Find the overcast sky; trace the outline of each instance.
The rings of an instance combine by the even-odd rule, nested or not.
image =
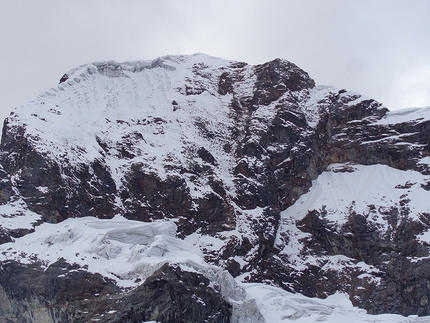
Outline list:
[[[42,92],[56,85],[63,74],[74,67],[94,61],[113,60],[146,60],[169,54],[189,54],[200,52],[219,57],[258,64],[280,57],[291,61],[306,71],[321,85],[332,85],[361,93],[382,102],[391,110],[419,106],[430,106],[430,0],[199,0],[67,0],[0,0],[0,119],[4,119],[14,107],[32,99]]]

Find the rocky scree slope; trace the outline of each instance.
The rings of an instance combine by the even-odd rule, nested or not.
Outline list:
[[[428,200],[430,185],[429,128],[430,111],[426,109],[391,112],[376,101],[348,91],[325,86],[317,86],[307,73],[288,61],[280,59],[254,66],[199,54],[188,56],[167,56],[151,61],[93,63],[79,67],[65,74],[58,85],[27,104],[15,109],[4,123],[0,152],[0,207],[3,217],[0,239],[5,245],[31,232],[42,222],[58,223],[69,218],[90,216],[108,220],[118,214],[128,219],[142,221],[174,221],[178,230],[178,237],[200,248],[207,263],[222,267],[240,281],[262,282],[313,297],[326,297],[338,291],[347,293],[354,305],[364,308],[371,313],[430,314],[429,245],[430,206]],[[231,303],[215,307],[213,314],[198,312],[205,317],[219,317],[221,323],[231,314]],[[6,254],[1,275],[7,275],[7,268],[16,267],[18,272],[28,270],[23,261],[10,262],[10,254]],[[17,302],[21,298],[3,284],[8,280],[0,277],[4,297]],[[174,267],[162,267],[170,275],[184,275]],[[107,294],[117,287],[105,281]],[[369,181],[355,185],[361,177]],[[31,264],[37,268],[37,258]]]

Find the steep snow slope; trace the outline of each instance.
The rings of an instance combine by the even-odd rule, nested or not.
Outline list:
[[[316,211],[322,214],[324,223],[334,231],[347,237],[352,238],[356,233],[344,230],[351,218],[351,214],[362,214],[366,222],[371,224],[373,229],[383,236],[392,241],[396,239],[395,234],[401,224],[405,222],[420,222],[428,213],[430,209],[430,201],[427,186],[430,181],[430,176],[412,170],[402,171],[383,165],[366,166],[354,164],[332,164],[316,179],[308,192],[300,197],[293,206],[282,212],[281,223],[278,233],[276,244],[282,249],[281,253],[300,270],[304,267],[304,261],[316,264],[325,263],[324,270],[330,270],[330,266],[342,262],[348,263],[352,266],[356,263],[355,259],[333,255],[326,257],[315,257],[314,251],[306,251],[306,241],[311,240],[312,236],[310,232],[305,232],[297,224],[312,212]],[[418,234],[416,238],[426,246],[430,245],[427,230]],[[365,263],[359,263],[355,265],[361,266]],[[374,276],[375,281],[380,279]],[[372,269],[377,272],[376,268]]]
[[[398,217],[407,217],[413,221],[419,220],[421,215],[430,211],[429,192],[424,188],[430,181],[430,176],[411,170],[403,171],[395,169],[385,165],[377,165],[367,166],[351,164],[332,164],[315,180],[309,192],[300,197],[295,204],[282,213],[282,221],[296,221],[305,217],[309,211],[315,210],[323,211],[328,223],[334,227],[342,227],[353,212],[364,215],[380,230],[384,233],[391,228],[387,218],[387,210],[393,207],[406,209],[409,211],[400,213]]]
[[[193,123],[195,119],[205,120],[208,131],[217,133],[222,137],[227,137],[230,127],[234,126],[228,118],[228,108],[229,96],[221,97],[210,92],[222,71],[218,67],[231,65],[231,62],[200,54],[186,57],[174,56],[152,61],[127,62],[120,64],[113,62],[88,64],[69,72],[69,78],[58,86],[44,93],[24,107],[17,109],[9,119],[11,126],[14,121],[26,124],[27,133],[34,139],[33,143],[37,150],[53,160],[67,160],[71,166],[90,163],[96,158],[105,158],[117,186],[121,186],[122,171],[124,166],[128,161],[119,156],[118,147],[110,147],[109,143],[118,143],[128,136],[139,136],[137,144],[127,152],[135,162],[141,162],[164,178],[166,174],[165,165],[171,163],[187,164],[187,152],[209,144],[222,170],[228,171],[232,168],[230,158],[222,149],[220,142],[208,142],[198,134]],[[197,63],[201,68],[198,79],[193,78],[193,69]],[[103,152],[103,143],[110,149]]]

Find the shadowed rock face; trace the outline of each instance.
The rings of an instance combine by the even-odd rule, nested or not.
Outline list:
[[[109,310],[110,306],[115,306],[113,296],[121,291],[112,281],[104,279],[100,274],[92,274],[76,265],[71,265],[60,259],[45,270],[38,264],[24,265],[14,261],[1,264],[2,268],[0,272],[0,293],[2,301],[0,305],[0,321],[5,322],[87,322],[94,316]]]
[[[182,238],[197,231],[224,240],[221,250],[204,250],[207,261],[222,266],[236,276],[248,272],[249,281],[266,282],[313,297],[324,297],[338,290],[348,292],[354,304],[374,313],[430,314],[427,259],[412,263],[410,257],[428,257],[428,246],[417,241],[416,236],[430,228],[428,218],[413,222],[399,215],[405,214],[407,206],[394,208],[386,213],[387,225],[394,223],[388,236],[381,234],[365,214],[351,213],[346,224],[336,229],[321,210],[312,210],[303,218],[296,221],[297,228],[310,236],[301,253],[315,256],[342,255],[351,258],[351,263],[337,270],[323,271],[324,262],[304,263],[304,269],[298,271],[275,243],[280,231],[281,212],[292,206],[312,186],[312,182],[330,165],[335,163],[382,164],[401,170],[413,170],[430,175],[429,166],[419,162],[429,155],[430,120],[414,119],[397,123],[384,123],[388,110],[377,102],[346,91],[316,86],[308,74],[290,62],[279,59],[257,66],[236,62],[226,62],[213,66],[203,61],[182,67],[181,59],[163,58],[155,64],[142,64],[132,69],[123,64],[89,67],[74,79],[73,72],[59,85],[60,93],[40,98],[35,107],[17,110],[5,121],[0,149],[0,201],[3,205],[20,199],[30,211],[41,215],[43,221],[55,223],[70,217],[93,216],[108,219],[119,213],[130,219],[145,221],[167,218],[174,218]],[[126,316],[114,315],[123,322],[150,320],[176,322],[194,317],[213,317],[212,322],[227,322],[229,309],[200,277],[170,267],[162,268],[170,283],[162,286],[158,273],[126,297],[135,305],[131,307],[118,297],[113,308]],[[63,123],[81,135],[77,140],[59,132],[52,141],[46,134],[54,122]],[[184,285],[193,286],[189,295],[201,295],[208,307],[200,308],[196,300],[172,295],[172,291],[185,292]],[[91,93],[97,82],[103,82],[107,98],[114,89],[124,88],[105,102]],[[181,308],[183,300],[192,303],[192,309],[179,319],[173,307],[165,305],[171,301]],[[95,275],[89,278],[100,290],[108,293],[116,288]],[[61,302],[55,298],[45,300],[38,291],[32,298],[45,311],[53,311],[46,302]],[[10,308],[23,308],[22,296],[6,291]],[[104,104],[108,107],[97,120],[81,111],[95,109]],[[99,308],[107,309],[108,298],[87,297],[96,304],[94,316]],[[8,228],[0,230],[0,243],[11,241],[14,236]],[[111,111],[124,108],[140,111],[131,116],[124,110],[115,116]],[[67,309],[63,322],[77,318],[76,313]],[[364,270],[356,266],[360,261],[372,267],[363,277]],[[34,279],[46,279],[40,270],[34,270]],[[82,300],[71,301],[70,296],[62,297],[84,309]],[[156,298],[160,308],[142,301]],[[93,121],[86,129],[82,123],[87,117]],[[72,108],[64,97],[78,101]],[[118,97],[126,97],[129,101],[121,106]],[[123,86],[117,80],[135,80]],[[245,264],[238,264],[236,256],[243,257]],[[145,76],[153,82],[141,85]],[[65,300],[58,307],[67,308]],[[32,293],[23,286],[23,293]],[[147,102],[138,101],[147,96]]]
[[[72,265],[60,260],[43,270],[37,263],[29,266],[14,262],[2,263],[2,269],[0,273],[0,321],[5,322],[87,322],[98,320],[105,322],[119,322],[136,323],[152,320],[159,322],[203,322],[208,319],[212,322],[229,323],[231,314],[231,306],[221,297],[219,293],[209,287],[209,280],[201,275],[183,271],[177,267],[172,267],[166,264],[151,276],[138,288],[130,292],[124,292],[111,281],[104,278],[98,274],[92,274],[76,265]]]
[[[231,306],[222,298],[220,294],[208,286],[210,281],[201,275],[194,273],[183,271],[178,267],[173,268],[168,265],[164,265],[150,277],[139,287],[130,294],[130,298],[122,301],[120,313],[121,312],[126,314],[119,315],[115,322],[140,322],[150,320],[154,320],[158,322],[203,322],[206,320],[216,323],[226,323],[230,322],[231,312]]]

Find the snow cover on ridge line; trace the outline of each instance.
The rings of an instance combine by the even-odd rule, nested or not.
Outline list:
[[[196,88],[202,87],[210,90],[217,89],[218,80],[217,75],[223,73],[219,66],[227,68],[231,62],[201,54],[186,56],[168,56],[152,61],[118,63],[112,62],[89,64],[78,68],[69,73],[69,79],[42,94],[36,99],[18,108],[8,117],[9,127],[26,125],[26,134],[38,151],[56,161],[65,161],[73,166],[91,163],[95,160],[105,160],[118,187],[122,184],[121,179],[129,161],[123,160],[115,155],[115,148],[103,153],[100,143],[108,143],[111,148],[126,138],[139,133],[140,138],[135,146],[136,157],[132,162],[140,162],[158,174],[163,179],[166,175],[165,161],[179,165],[186,165],[187,161],[184,152],[196,150],[200,147],[206,147],[214,156],[218,163],[217,172],[228,184],[230,171],[233,166],[232,156],[223,151],[223,140],[211,141],[198,134],[195,124],[199,120],[204,123],[208,131],[218,134],[218,138],[230,139],[229,128],[236,127],[228,115],[231,95],[219,96],[205,91],[197,95],[184,95],[185,87]],[[206,68],[212,77],[194,74],[192,66],[197,63],[202,64],[201,70],[204,75]],[[130,66],[144,66],[140,73],[135,73]],[[112,77],[113,70],[119,72],[122,77]],[[109,73],[104,75],[103,68],[109,69]],[[169,63],[173,68],[165,68]],[[185,80],[191,84],[184,84]]]
[[[375,122],[375,124],[385,125],[394,124],[398,124],[406,122],[421,122],[426,120],[430,120],[430,107],[424,107],[422,108],[409,108],[393,111],[388,112],[383,118]]]
[[[26,124],[26,134],[40,153],[45,154],[55,161],[64,161],[74,166],[91,163],[95,160],[104,160],[110,170],[117,187],[121,186],[123,174],[130,162],[116,157],[114,148],[104,153],[101,144],[112,148],[139,133],[133,153],[137,156],[131,162],[141,163],[164,179],[166,175],[166,163],[188,165],[184,151],[192,152],[201,147],[206,147],[216,159],[218,166],[215,170],[226,185],[233,189],[231,171],[235,164],[232,155],[223,151],[224,143],[231,141],[231,130],[239,126],[230,116],[231,94],[221,95],[217,92],[220,75],[225,71],[233,71],[235,62],[202,54],[184,56],[166,56],[151,61],[119,62],[103,62],[84,65],[69,72],[67,80],[42,94],[34,100],[18,108],[9,116],[8,121],[10,127]],[[295,95],[304,96],[302,109],[310,126],[315,126],[319,120],[318,101],[331,93],[339,93],[338,89],[321,86]],[[234,90],[237,96],[248,96],[253,90],[256,76],[251,65],[241,65],[243,69],[244,81],[234,83]],[[264,126],[274,117],[276,102],[269,106],[262,106],[254,112],[254,119],[265,119],[267,122],[256,122],[251,125],[257,131],[265,131]],[[196,123],[204,124],[208,132],[216,134],[217,140],[211,140],[201,135]],[[353,92],[343,92],[343,96],[356,97]],[[365,99],[357,94],[357,100]]]
[[[349,107],[358,104],[363,101],[374,100],[370,98],[355,92],[349,91],[331,86],[323,85],[318,85],[309,90],[309,99],[305,103],[303,110],[305,114],[308,124],[312,127],[316,127],[320,119],[319,102],[328,98],[333,95],[340,95],[340,97],[344,99],[346,103],[345,107]],[[381,106],[380,109],[384,108],[384,106]]]
[[[72,80],[75,78],[79,78],[83,73],[94,73],[98,70],[102,72],[107,69],[112,72],[106,76],[114,77],[124,71],[133,73],[140,72],[145,69],[158,68],[162,68],[173,71],[179,65],[189,68],[198,63],[204,62],[212,67],[216,68],[228,65],[235,62],[235,61],[223,59],[202,53],[197,53],[190,55],[167,55],[151,60],[141,60],[120,62],[108,61],[95,62],[79,66],[66,73],[67,77]]]

